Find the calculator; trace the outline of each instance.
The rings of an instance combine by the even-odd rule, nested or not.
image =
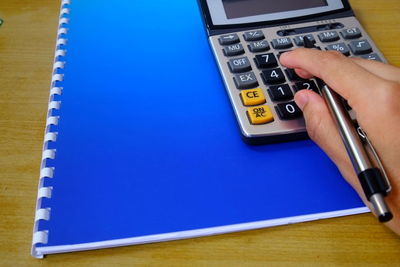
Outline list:
[[[209,41],[222,77],[239,126],[242,138],[248,144],[260,144],[282,142],[308,138],[302,113],[293,100],[295,93],[300,90],[312,90],[319,93],[318,86],[314,79],[306,80],[298,76],[293,69],[286,68],[280,64],[279,58],[282,53],[304,46],[304,37],[312,41],[317,49],[326,50],[336,50],[347,56],[356,57],[386,62],[382,54],[355,17],[348,0],[198,0]]]

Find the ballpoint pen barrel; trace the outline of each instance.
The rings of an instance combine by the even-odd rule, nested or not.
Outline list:
[[[336,122],[344,144],[368,201],[372,203],[374,212],[378,217],[379,221],[384,222],[391,220],[393,216],[385,202],[383,197],[386,196],[387,186],[380,170],[374,167],[367,154],[351,119],[349,114],[345,109],[340,97],[337,93],[333,91],[319,79],[316,80],[326,101],[333,117]]]
[[[334,118],[338,125],[339,131],[347,151],[354,167],[356,171],[357,175],[366,170],[370,169],[374,167],[371,162],[367,154],[351,119],[349,114],[345,109],[340,97],[337,93],[331,90],[325,85],[321,87],[321,92],[325,98],[328,103],[328,106]]]

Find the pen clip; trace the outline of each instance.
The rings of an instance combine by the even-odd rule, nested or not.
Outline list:
[[[357,132],[364,144],[366,144],[369,149],[367,150],[369,153],[371,157],[371,153],[375,161],[381,171],[384,178],[386,182],[387,187],[386,189],[386,193],[388,193],[392,190],[391,185],[385,170],[379,156],[374,147],[367,136],[367,135],[361,127],[357,125],[356,130],[357,128]]]

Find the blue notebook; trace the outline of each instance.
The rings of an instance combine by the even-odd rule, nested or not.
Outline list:
[[[364,212],[368,210],[353,190],[341,177],[337,169],[322,151],[310,140],[261,146],[250,146],[243,143],[227,96],[205,34],[196,1],[137,1],[123,0],[111,2],[107,0],[73,1],[63,0],[62,4],[54,70],[51,89],[33,237],[32,255],[40,258],[47,254],[155,242],[252,229]]]

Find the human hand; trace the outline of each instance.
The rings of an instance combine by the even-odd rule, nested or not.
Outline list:
[[[400,236],[400,138],[398,138],[400,131],[400,69],[383,63],[356,58],[348,58],[337,52],[300,48],[294,51],[285,53],[280,57],[280,62],[286,67],[295,69],[297,74],[303,78],[320,77],[333,90],[343,97],[355,111],[358,123],[367,135],[380,157],[392,186],[392,192],[385,199],[394,216],[386,225]],[[323,98],[312,90],[301,90],[295,94],[295,101],[303,112],[305,118],[306,126],[310,138],[318,144],[333,161],[339,169],[342,175],[357,192],[372,211],[371,203],[367,201],[342,141],[335,123]]]

